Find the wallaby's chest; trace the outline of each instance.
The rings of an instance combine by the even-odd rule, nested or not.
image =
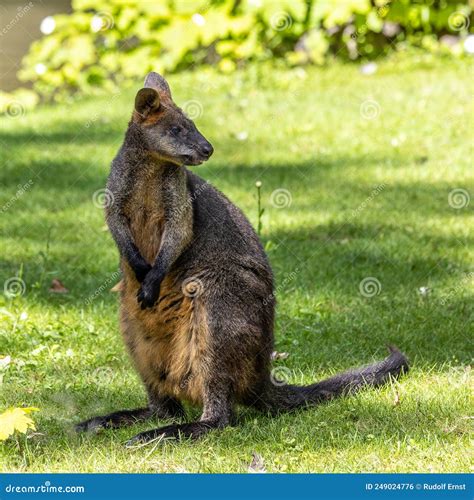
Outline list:
[[[144,176],[141,178],[137,179],[125,208],[134,242],[145,259],[151,264],[155,259],[159,249],[164,226],[164,211],[162,191],[159,176]]]

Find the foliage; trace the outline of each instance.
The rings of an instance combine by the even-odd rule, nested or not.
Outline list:
[[[90,94],[99,89],[111,90],[142,77],[148,71],[171,72],[206,64],[217,65],[222,72],[230,72],[250,61],[278,60],[290,66],[305,64],[321,64],[333,56],[347,60],[374,59],[408,42],[432,50],[441,50],[438,38],[444,34],[466,35],[472,20],[473,4],[457,0],[374,0],[204,0],[193,2],[182,0],[145,1],[141,0],[73,0],[73,13],[54,16],[54,21],[50,20],[50,34],[33,43],[20,71],[20,78],[34,84],[34,88],[42,97],[59,100],[76,92]],[[463,48],[458,42],[456,51]]]
[[[30,429],[35,430],[35,425],[32,419],[28,415],[34,411],[38,411],[38,408],[29,407],[31,408],[13,408],[7,409],[4,413],[0,414],[0,441],[4,441],[16,432],[24,434]]]

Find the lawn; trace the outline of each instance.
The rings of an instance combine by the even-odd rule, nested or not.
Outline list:
[[[28,112],[18,118],[6,117],[1,120],[1,280],[11,292],[11,278],[20,276],[26,286],[23,295],[3,294],[0,300],[0,355],[11,356],[11,364],[0,373],[0,412],[11,406],[35,406],[36,432],[0,443],[0,469],[4,471],[151,472],[246,472],[255,452],[263,458],[267,472],[469,472],[469,436],[472,408],[469,364],[472,358],[473,306],[473,200],[467,204],[474,191],[472,144],[473,135],[472,66],[460,61],[416,61],[401,59],[379,65],[376,75],[363,75],[357,66],[334,65],[329,68],[287,71],[255,66],[229,77],[202,70],[169,78],[176,102],[185,106],[216,150],[210,162],[194,170],[224,192],[258,226],[256,181],[262,181],[262,237],[274,270],[277,286],[276,351],[290,354],[273,362],[278,372],[294,383],[309,383],[351,366],[363,364],[385,356],[387,343],[397,344],[409,357],[413,370],[397,383],[274,419],[241,407],[238,426],[212,433],[200,441],[125,449],[125,440],[156,422],[90,436],[74,435],[73,424],[89,416],[144,405],[146,395],[127,357],[117,326],[117,295],[109,291],[117,282],[118,257],[98,202],[112,159],[121,142],[134,100],[133,88],[115,96],[93,98]],[[59,279],[70,292],[61,294],[49,292],[52,279]],[[200,409],[188,407],[190,417],[197,417]]]

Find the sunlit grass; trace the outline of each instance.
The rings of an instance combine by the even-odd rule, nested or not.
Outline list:
[[[467,64],[442,61],[428,66],[382,64],[374,76],[362,76],[356,67],[343,66],[292,72],[250,70],[227,77],[199,71],[169,79],[178,104],[198,99],[203,111],[196,124],[216,148],[211,162],[195,170],[219,188],[257,224],[256,180],[262,181],[263,236],[276,276],[278,304],[275,347],[290,356],[275,363],[289,369],[293,382],[308,383],[341,369],[385,356],[385,344],[396,343],[409,357],[414,369],[400,382],[312,409],[272,419],[242,408],[239,426],[211,434],[198,443],[167,444],[133,451],[123,448],[124,440],[154,423],[94,436],[75,436],[71,425],[86,416],[144,404],[145,394],[125,352],[117,327],[117,296],[110,292],[118,265],[117,251],[105,227],[102,210],[93,204],[94,193],[103,188],[111,160],[120,144],[134,102],[131,90],[114,99],[107,97],[40,109],[17,119],[2,118],[0,137],[2,163],[0,201],[3,207],[0,262],[1,282],[20,275],[27,288],[22,297],[1,297],[0,354],[13,358],[0,386],[0,411],[11,406],[36,406],[37,433],[29,438],[11,439],[0,446],[2,471],[160,471],[245,472],[255,451],[263,457],[268,471],[309,472],[469,471],[469,363],[472,357],[473,303],[472,275],[473,203],[454,209],[448,198],[455,188],[474,196],[472,145],[472,85]],[[379,294],[369,297],[360,294],[360,281],[370,277],[380,282]],[[70,292],[58,296],[48,292],[52,278],[59,278]],[[360,106],[367,101],[377,102],[377,117],[365,119]],[[276,188],[290,193],[283,208],[274,207]],[[190,417],[197,418],[200,410],[189,408]]]

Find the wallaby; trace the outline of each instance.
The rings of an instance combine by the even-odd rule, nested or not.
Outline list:
[[[184,412],[180,399],[204,406],[199,422],[177,423],[140,433],[127,443],[147,442],[159,438],[199,437],[213,429],[226,427],[233,422],[233,407],[239,403],[267,412],[276,413],[316,404],[333,397],[355,391],[367,385],[378,386],[409,369],[404,355],[393,347],[385,360],[366,367],[348,371],[310,386],[286,385],[272,379],[270,372],[275,304],[272,271],[258,237],[244,214],[222,194],[205,181],[186,169],[185,165],[199,165],[211,156],[213,148],[183,111],[174,104],[168,84],[162,76],[150,72],[135,99],[135,106],[123,144],[113,162],[107,185],[112,202],[106,208],[106,219],[121,256],[122,282],[120,316],[123,337],[148,394],[148,406],[93,418],[78,425],[78,430],[113,428],[151,418],[183,418]]]

